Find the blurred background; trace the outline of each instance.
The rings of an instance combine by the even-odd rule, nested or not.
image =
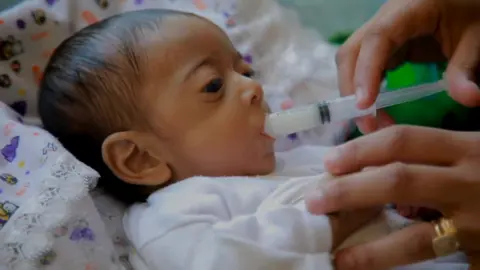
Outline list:
[[[327,39],[339,33],[350,32],[360,26],[370,18],[386,0],[338,0],[334,1],[330,0],[279,0],[280,3],[286,6],[297,10],[303,23],[308,26],[316,29]]]
[[[20,2],[22,0],[0,0],[0,10],[2,10],[15,4],[16,3]]]
[[[298,10],[301,14],[302,21],[306,24],[317,29],[326,37],[334,34],[339,31],[345,31],[355,29],[371,16],[385,0],[338,0],[334,1],[330,0],[278,0],[283,4]],[[23,0],[0,0],[0,11],[15,4]],[[338,15],[342,13],[342,17]]]

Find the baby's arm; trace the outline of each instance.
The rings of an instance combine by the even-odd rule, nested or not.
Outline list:
[[[149,206],[143,205],[134,206],[127,214],[124,221],[128,236],[137,250],[138,254],[151,269],[267,269],[331,269],[330,256],[332,237],[328,218],[324,216],[313,216],[300,208],[287,205],[271,208],[257,213],[253,208],[254,204],[258,205],[262,197],[266,196],[264,191],[251,192],[247,195],[237,192],[237,189],[226,183],[229,179],[215,179],[197,178],[188,180],[191,187],[180,194],[167,190],[159,197],[159,201],[153,203]]]

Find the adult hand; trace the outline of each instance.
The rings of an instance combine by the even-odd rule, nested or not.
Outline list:
[[[379,131],[347,143],[334,149],[326,157],[325,165],[328,171],[339,177],[334,181],[330,181],[306,198],[308,210],[315,214],[320,214],[373,207],[393,203],[428,207],[438,210],[447,218],[451,219],[458,230],[458,238],[461,250],[468,254],[473,269],[480,270],[480,133],[454,132],[428,128],[404,126],[394,126]],[[382,239],[347,249],[340,252],[336,258],[337,270],[360,269],[378,270],[409,264],[434,257],[432,241],[436,234],[431,223],[420,223],[396,232]]]
[[[339,50],[337,56],[337,64],[339,75],[339,86],[342,96],[356,94],[359,108],[368,108],[373,104],[378,94],[381,81],[386,70],[393,68],[406,61],[421,62],[434,62],[450,60],[446,73],[449,93],[457,101],[467,106],[473,106],[480,105],[480,91],[475,82],[475,74],[479,67],[480,55],[480,15],[480,1],[474,0],[390,0],[383,6],[373,18],[351,36]],[[379,112],[376,119],[371,116],[360,119],[356,122],[363,133],[373,132],[376,128],[390,125],[394,122],[383,112]]]
[[[372,209],[364,209],[356,211],[345,211],[339,212],[329,216],[331,225],[333,238],[332,241],[332,250],[336,250],[343,242],[357,230],[363,226],[381,213],[381,207],[377,207]]]

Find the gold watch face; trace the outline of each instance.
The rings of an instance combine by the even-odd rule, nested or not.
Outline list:
[[[439,257],[443,257],[451,254],[457,252],[459,248],[459,244],[455,236],[453,235],[444,235],[446,236],[441,236],[434,239],[433,242],[433,247],[435,254]]]

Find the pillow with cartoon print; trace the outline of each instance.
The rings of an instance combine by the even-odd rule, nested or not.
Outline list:
[[[123,269],[123,263],[118,254],[93,201],[88,192],[95,186],[98,174],[90,168],[77,160],[59,144],[57,140],[47,132],[37,127],[24,125],[20,116],[4,103],[0,103],[0,257],[2,262],[2,269],[32,269],[31,266],[42,267],[49,270],[119,269]]]

